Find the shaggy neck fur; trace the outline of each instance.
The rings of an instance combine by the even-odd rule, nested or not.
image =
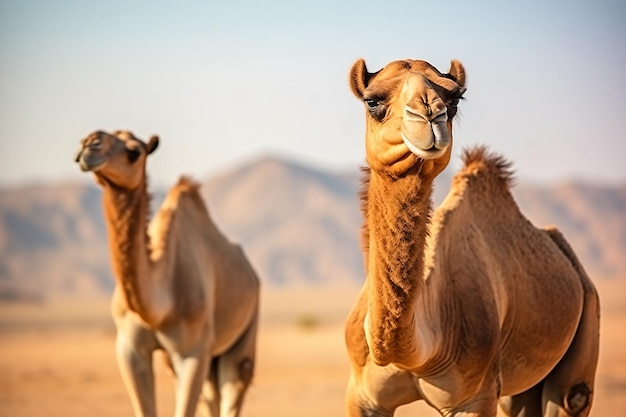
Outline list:
[[[400,178],[393,179],[367,170],[362,195],[362,208],[366,221],[364,225],[362,241],[366,255],[366,265],[368,281],[369,301],[366,331],[370,352],[377,364],[384,365],[392,363],[402,364],[416,357],[415,350],[417,345],[414,321],[414,307],[417,295],[423,285],[425,243],[428,235],[427,229],[430,222],[432,181],[424,180],[418,175],[410,174]]]
[[[114,274],[130,309],[134,311],[147,323],[153,325],[156,320],[157,315],[153,296],[155,281],[151,275],[153,270],[149,257],[147,227],[150,199],[146,189],[146,182],[133,191],[120,188],[108,181],[103,180],[103,203],[109,238],[109,244]]]

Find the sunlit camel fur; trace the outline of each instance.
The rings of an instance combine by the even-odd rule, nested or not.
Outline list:
[[[464,168],[455,176],[450,193],[436,212],[431,211],[432,180],[448,165],[452,143],[452,122],[465,89],[466,74],[460,62],[453,60],[448,74],[443,74],[424,61],[393,61],[377,73],[369,73],[362,59],[353,65],[349,79],[353,93],[366,105],[366,167],[361,197],[364,220],[361,239],[367,275],[365,283],[348,318],[345,335],[352,370],[345,397],[349,416],[391,416],[398,406],[422,399],[445,416],[495,416],[499,407],[503,416],[587,416],[591,407],[599,339],[599,301],[593,285],[568,244],[556,228],[536,229],[520,212],[509,191],[512,175],[508,161],[480,147],[464,152]]]
[[[147,192],[146,159],[158,146],[158,137],[153,136],[146,144],[127,131],[116,131],[111,134],[97,131],[83,139],[76,159],[82,170],[93,172],[103,191],[103,204],[114,274],[117,282],[112,304],[112,311],[117,329],[117,357],[120,370],[130,396],[136,416],[156,416],[152,355],[155,350],[165,351],[176,380],[175,417],[193,417],[200,398],[204,409],[211,416],[238,416],[244,396],[253,376],[259,295],[259,280],[240,247],[229,242],[211,220],[196,185],[184,177],[170,190],[147,230],[149,196]]]

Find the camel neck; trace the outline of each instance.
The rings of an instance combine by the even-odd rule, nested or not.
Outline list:
[[[431,198],[432,190],[432,181],[425,181],[416,174],[396,179],[387,178],[371,172],[367,188],[367,201],[364,207],[367,224],[367,275],[369,292],[368,321],[368,344],[373,355],[379,364],[396,363],[404,363],[403,359],[414,357],[415,345],[414,311],[417,296],[423,284],[425,247],[432,208]]]
[[[106,182],[103,187],[103,203],[109,238],[109,243],[114,275],[130,309],[140,315],[149,324],[153,315],[150,302],[151,278],[151,268],[148,251],[147,225],[149,210],[149,197],[147,193],[145,183],[136,190],[127,190],[119,188],[110,183]]]

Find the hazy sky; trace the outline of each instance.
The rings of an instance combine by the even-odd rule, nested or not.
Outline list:
[[[144,139],[155,132],[161,136],[161,145],[148,164],[153,184],[171,184],[182,172],[202,179],[262,154],[277,153],[306,163],[338,171],[349,171],[364,162],[364,109],[351,93],[347,83],[348,68],[361,56],[373,71],[393,60],[405,58],[424,59],[446,72],[452,57],[465,63],[469,86],[455,128],[455,156],[464,146],[483,142],[512,159],[520,180],[559,181],[574,178],[593,182],[626,180],[626,136],[622,125],[626,118],[626,7],[622,0],[485,2],[475,1],[267,1],[170,1],[0,0],[0,185],[35,181],[88,180],[72,161],[80,139],[94,130],[128,128]],[[451,167],[459,168],[456,156]]]

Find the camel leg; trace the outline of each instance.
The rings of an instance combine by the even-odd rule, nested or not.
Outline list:
[[[204,381],[209,371],[210,359],[204,344],[201,344],[185,355],[178,355],[172,358],[172,362],[176,373],[176,394],[175,417],[194,417],[197,406]]]
[[[130,397],[134,411],[135,417],[156,417],[156,409],[154,389],[154,380],[152,362],[152,353],[154,348],[151,344],[144,346],[140,341],[153,335],[146,330],[140,330],[138,329],[130,335],[118,330],[116,342],[116,355],[119,369],[123,380]]]
[[[570,261],[579,274],[584,291],[583,311],[576,334],[567,352],[557,365],[545,379],[542,400],[544,416],[549,417],[566,416],[583,417],[588,415],[591,407],[595,377],[599,353],[599,326],[600,306],[598,294],[575,254],[561,233],[556,229],[549,229],[548,233]]]
[[[217,379],[217,363],[219,358],[212,358],[208,376],[203,383],[198,409],[201,415],[205,417],[219,417],[219,410],[220,396]]]
[[[351,376],[350,382],[348,384],[345,397],[346,401],[347,417],[392,417],[395,410],[388,410],[368,400],[362,395],[359,388]]]
[[[220,417],[236,417],[240,414],[244,396],[253,378],[255,363],[255,356],[258,320],[258,315],[255,315],[248,328],[235,344],[226,352],[218,358],[217,365],[217,375],[220,394]]]
[[[511,397],[503,397],[500,401],[501,409],[507,417],[584,417],[589,414],[592,400],[595,372],[598,356],[598,318],[597,299],[594,293],[588,293],[586,298],[583,316],[572,344],[562,359],[546,378],[539,384],[525,392]]]
[[[512,397],[505,397],[500,400],[501,410],[509,417],[584,417],[589,414],[591,406],[594,382],[599,350],[598,342],[599,336],[599,302],[595,290],[589,285],[584,285],[586,290],[583,311],[577,332],[567,352],[557,365],[543,381],[527,391]]]
[[[512,396],[502,397],[499,401],[500,408],[504,415],[508,417],[541,417],[542,413],[541,402],[543,386],[543,380],[540,383],[522,393]]]
[[[578,329],[573,341],[565,355],[550,374],[545,379],[542,401],[544,409],[544,416],[549,417],[565,416],[584,417],[588,415],[591,407],[596,370],[599,353],[599,301],[596,291],[591,287],[586,289],[583,313]]]
[[[400,370],[392,366],[381,367],[368,360],[363,367],[353,366],[346,391],[347,416],[356,417],[374,416],[378,417],[393,416],[397,407],[422,399],[412,375],[408,372]]]
[[[453,408],[437,409],[443,415],[453,417],[494,417],[497,415],[498,401],[497,395],[498,387],[493,383],[488,389],[477,395],[469,402],[464,404],[461,406]]]

